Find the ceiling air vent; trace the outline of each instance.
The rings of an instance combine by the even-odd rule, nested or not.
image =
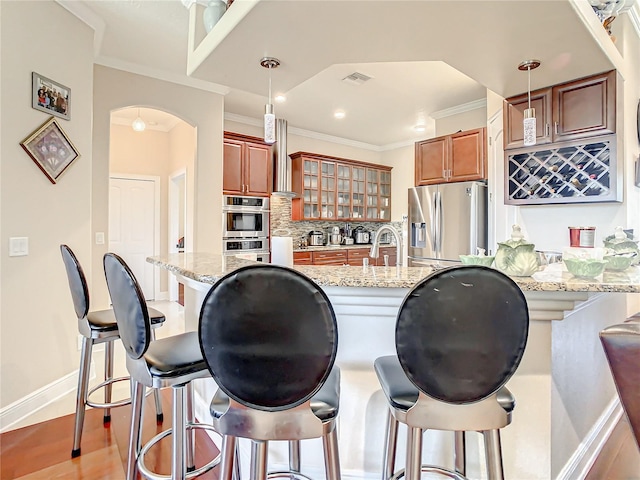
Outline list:
[[[342,80],[347,83],[355,85],[361,85],[363,84],[372,78],[364,74],[357,72],[355,72],[343,78]]]

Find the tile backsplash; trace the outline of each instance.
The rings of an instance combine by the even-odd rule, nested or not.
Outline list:
[[[300,237],[307,237],[308,233],[313,230],[320,230],[326,233],[332,227],[336,226],[343,228],[347,222],[341,221],[291,221],[291,214],[292,202],[290,198],[276,196],[272,196],[270,200],[270,219],[271,225],[270,236],[289,236],[293,238],[293,242],[294,248],[298,248]],[[352,229],[359,226],[363,226],[366,230],[375,231],[386,223],[376,222],[354,222],[350,222]],[[400,232],[402,227],[402,222],[388,222]]]

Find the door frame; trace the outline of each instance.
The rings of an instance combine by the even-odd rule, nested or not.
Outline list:
[[[160,254],[160,176],[133,174],[127,174],[109,172],[109,183],[113,179],[120,179],[138,181],[151,181],[154,185],[154,230],[153,234],[154,238],[154,247],[153,255],[156,256]],[[161,300],[159,291],[160,283],[160,268],[154,268],[153,295],[154,300]],[[108,218],[110,222],[110,198],[109,196],[108,207]]]
[[[168,253],[178,253],[176,242],[178,227],[177,203],[178,197],[178,191],[176,183],[176,179],[183,178],[184,185],[183,212],[184,225],[183,225],[185,241],[185,247],[182,251],[186,251],[187,231],[188,233],[187,202],[188,195],[187,188],[187,172],[186,168],[182,168],[175,171],[169,175],[168,190]],[[173,275],[169,275],[168,280],[168,287],[169,301],[178,301],[178,283],[177,278]]]

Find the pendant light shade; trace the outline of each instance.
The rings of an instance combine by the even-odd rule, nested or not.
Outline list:
[[[523,142],[524,146],[532,146],[536,144],[536,139],[537,135],[536,126],[537,121],[535,117],[535,109],[531,107],[531,94],[530,71],[540,66],[540,60],[527,60],[518,65],[519,70],[528,72],[528,108],[523,111]]]
[[[138,107],[138,115],[136,119],[132,122],[132,126],[133,130],[137,132],[141,132],[145,130],[146,126],[145,122],[144,122],[140,116],[140,110]]]
[[[271,57],[263,57],[260,62],[261,66],[269,69],[269,81],[268,102],[265,106],[264,123],[264,139],[265,143],[272,144],[276,142],[276,121],[274,113],[273,105],[271,102],[271,68],[277,68],[280,64],[278,59]]]

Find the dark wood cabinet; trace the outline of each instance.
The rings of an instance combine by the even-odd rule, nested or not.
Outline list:
[[[608,72],[539,90],[531,91],[531,105],[536,111],[536,143],[541,144],[561,142],[615,133],[616,107],[616,71]],[[504,149],[523,148],[523,110],[528,108],[527,93],[504,100],[504,130]]]
[[[352,160],[304,152],[298,152],[291,155],[292,161],[292,189],[298,196],[292,200],[292,220],[300,220],[391,221],[391,167]]]
[[[605,134],[615,133],[616,109],[616,71],[606,73],[554,87],[552,91],[553,99],[553,135],[554,141],[560,141],[571,140]]]
[[[259,138],[239,135],[225,132],[223,166],[223,192],[226,194],[260,196],[270,196],[272,189],[272,165],[273,163],[271,146],[261,143]]]
[[[525,94],[510,98],[504,102],[504,149],[519,148],[524,146],[524,131],[523,126],[524,110],[528,108],[528,96],[525,92]],[[535,109],[536,117],[536,144],[552,143],[551,128],[552,116],[551,112],[552,108],[552,96],[551,87],[531,92],[531,107]]]
[[[345,248],[338,250],[305,251],[299,252],[294,252],[293,256],[295,265],[311,265],[338,266],[342,265],[357,266],[362,266],[365,258],[369,260],[369,266],[384,266],[384,256],[389,255],[389,266],[395,266],[397,262],[396,247],[380,247],[379,252],[379,257],[376,259],[369,257],[370,248]]]
[[[313,265],[332,265],[336,266],[341,265],[346,265],[348,261],[347,258],[347,250],[330,250],[328,251],[316,251],[312,252]]]
[[[415,143],[415,182],[416,186],[485,179],[487,174],[486,145],[486,128],[478,128]]]
[[[370,248],[363,248],[359,249],[348,249],[348,265],[353,266],[362,266],[364,258],[369,259],[369,264],[371,265],[375,264],[369,256]]]
[[[310,265],[313,263],[312,260],[312,252],[308,251],[303,251],[305,252],[294,252],[293,255],[294,264],[297,265]]]

